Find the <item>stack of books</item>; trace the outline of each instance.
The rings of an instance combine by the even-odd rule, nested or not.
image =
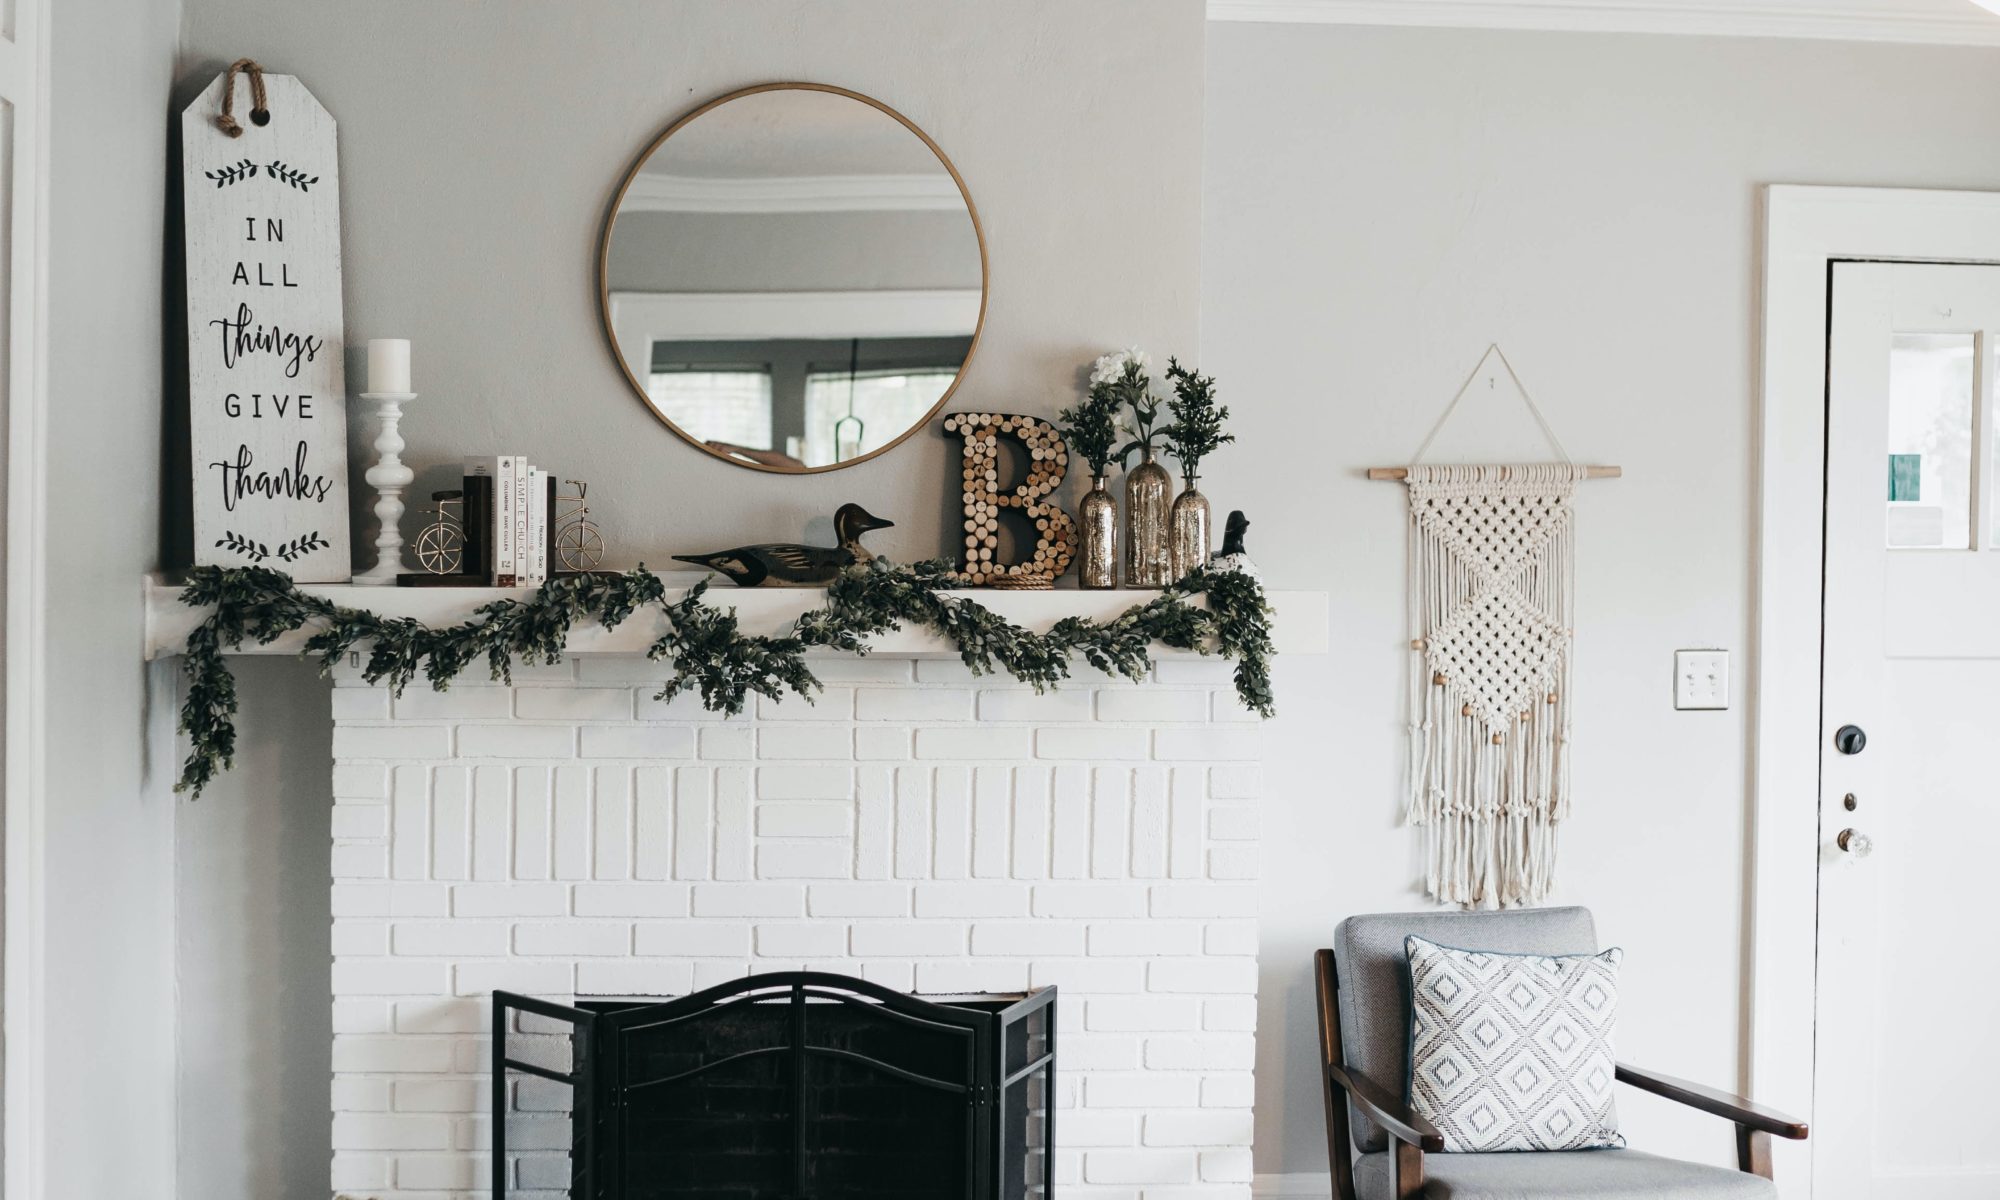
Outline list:
[[[547,581],[554,559],[555,476],[519,455],[468,456],[464,466],[465,574],[482,577],[488,587],[538,586]]]

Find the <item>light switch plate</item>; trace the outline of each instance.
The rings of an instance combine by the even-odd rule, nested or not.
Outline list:
[[[1676,650],[1674,690],[1675,708],[1679,710],[1720,710],[1729,708],[1729,655],[1727,650]]]

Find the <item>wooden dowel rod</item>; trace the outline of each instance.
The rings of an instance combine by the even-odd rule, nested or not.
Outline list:
[[[1370,480],[1403,480],[1407,478],[1408,467],[1377,467],[1368,469],[1367,476]],[[1613,465],[1593,465],[1585,468],[1586,479],[1606,479],[1622,477],[1622,467]]]

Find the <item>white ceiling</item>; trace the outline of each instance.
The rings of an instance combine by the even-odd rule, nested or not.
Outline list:
[[[2000,46],[2000,16],[1979,8],[1972,0],[1208,0],[1208,17],[1213,20],[1790,37],[1889,42]]]

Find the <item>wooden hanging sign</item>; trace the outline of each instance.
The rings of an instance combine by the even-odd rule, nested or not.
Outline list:
[[[195,557],[200,564],[269,566],[304,582],[340,582],[350,578],[346,411],[336,123],[294,76],[265,75],[246,59],[215,79],[182,114],[185,257]]]

